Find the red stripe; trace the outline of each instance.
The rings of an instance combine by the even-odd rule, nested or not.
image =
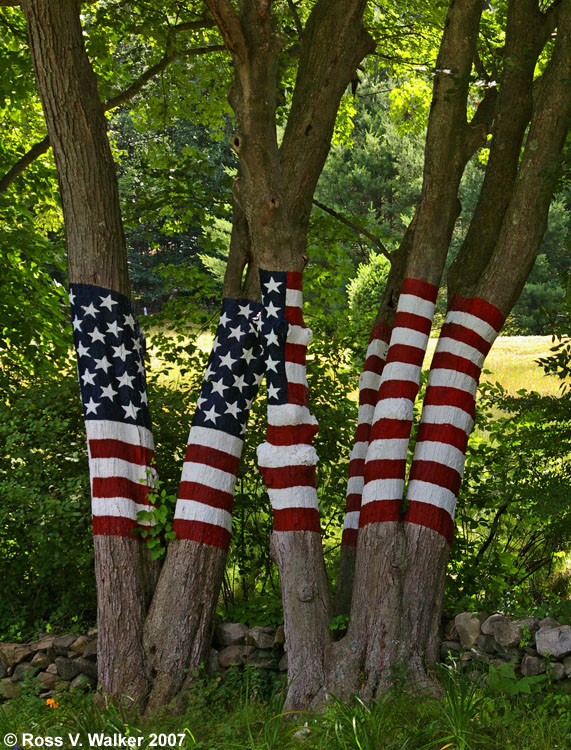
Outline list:
[[[306,358],[307,346],[302,344],[287,343],[286,341],[285,348],[285,361],[299,364],[304,365],[306,364]]]
[[[454,469],[434,461],[414,460],[412,464],[410,475],[410,480],[417,480],[430,483],[447,489],[454,493],[457,498],[459,491],[462,479],[461,475]]]
[[[378,399],[397,398],[406,398],[414,403],[419,387],[418,383],[406,380],[387,380],[382,383],[378,395]]]
[[[154,450],[142,446],[136,445],[113,439],[98,439],[89,441],[89,452],[91,458],[118,458],[136,464],[146,466],[150,466],[154,463],[155,455]]]
[[[259,467],[266,485],[268,489],[282,489],[300,486],[306,486],[315,487],[315,466],[297,465],[295,466],[284,466],[277,468]]]
[[[504,322],[504,316],[499,309],[490,303],[479,297],[471,298],[465,298],[457,295],[452,299],[449,310],[455,310],[471,314],[483,320],[493,327],[496,331],[500,330]]]
[[[314,437],[318,431],[318,425],[303,424],[297,425],[277,426],[268,424],[267,436],[267,440],[270,444],[287,446],[299,444],[311,444]]]
[[[438,287],[428,282],[418,279],[404,278],[401,293],[415,295],[431,302],[435,302],[437,295]]]
[[[370,388],[360,389],[359,396],[359,405],[370,405],[375,406],[378,400],[379,395],[379,391]]]
[[[442,386],[430,386],[427,390],[424,401],[424,405],[430,405],[449,406],[458,408],[466,412],[475,420],[475,400],[473,395],[465,391],[454,388]]]
[[[192,540],[197,542],[227,550],[229,546],[231,535],[227,529],[219,526],[198,521],[191,521],[179,519],[175,519],[173,523],[173,529],[178,539]]]
[[[370,435],[370,441],[377,439],[401,439],[410,437],[411,424],[411,420],[403,420],[383,418],[374,423],[371,428]]]
[[[364,475],[366,483],[379,479],[391,479],[395,478],[400,479],[405,477],[406,467],[406,459],[378,459],[380,460],[367,461],[365,465],[365,470]]]
[[[92,519],[92,527],[93,535],[112,536],[118,536],[136,538],[141,539],[132,533],[137,526],[137,522],[129,518],[114,516],[94,516]]]
[[[467,345],[477,350],[485,356],[489,351],[493,342],[490,343],[476,332],[459,324],[453,323],[445,323],[442,328],[440,334],[440,338],[449,338]]]
[[[295,272],[291,271],[287,272],[287,276],[286,285],[288,289],[294,289],[302,291],[303,277],[302,272]]]
[[[98,498],[104,498],[121,497],[130,499],[141,504],[149,504],[148,497],[149,487],[144,484],[132,481],[123,477],[114,477],[102,478],[94,477],[92,485],[92,496]]]
[[[401,500],[381,500],[368,503],[362,505],[359,520],[359,527],[361,528],[371,523],[394,521],[399,521],[401,517],[400,510]]]
[[[359,476],[363,476],[364,474],[365,459],[352,459],[349,464],[348,476],[350,477]]]
[[[361,494],[353,493],[346,496],[346,506],[345,511],[346,513],[355,511],[359,511],[361,506]]]
[[[364,365],[363,372],[372,372],[378,375],[381,375],[385,364],[385,359],[382,358],[375,355],[369,355],[366,360]]]
[[[357,546],[358,533],[358,529],[349,528],[343,530],[341,544],[344,546],[353,547]]]
[[[179,486],[178,498],[185,500],[193,500],[214,507],[223,509],[232,512],[233,502],[233,495],[197,482],[181,482]]]
[[[201,463],[237,476],[240,461],[240,457],[237,457],[217,449],[191,443],[187,445],[185,457],[185,462]]]
[[[395,319],[394,328],[400,328],[411,329],[426,335],[430,334],[431,326],[431,319],[415,314],[407,312],[397,312]]]
[[[302,308],[297,306],[285,306],[285,318],[293,325],[304,327],[304,322]]]
[[[417,442],[430,441],[441,442],[455,447],[465,454],[467,448],[468,436],[462,429],[449,424],[437,424],[421,422],[418,433]]]
[[[468,359],[449,353],[436,351],[431,364],[431,369],[447,369],[454,370],[460,373],[466,374],[473,378],[477,383],[479,379],[481,368],[476,365]]]
[[[417,347],[407,345],[397,344],[390,347],[387,356],[386,364],[393,362],[400,362],[418,366],[422,365],[425,354],[425,350]]]
[[[381,322],[374,325],[370,336],[369,343],[376,339],[383,341],[387,344],[390,340],[392,327],[386,324]]]
[[[286,509],[273,511],[274,525],[274,531],[311,531],[320,533],[320,523],[319,514],[316,509],[304,508],[288,508]]]
[[[355,443],[360,442],[368,442],[371,430],[371,423],[364,421],[358,424],[355,435]]]
[[[454,523],[449,513],[443,509],[429,504],[415,501],[411,501],[409,508],[404,518],[405,521],[414,524],[424,526],[433,530],[445,537],[450,545],[454,534]]]
[[[295,383],[288,381],[288,403],[293,404],[308,406],[309,401],[308,390],[307,386],[299,383]]]

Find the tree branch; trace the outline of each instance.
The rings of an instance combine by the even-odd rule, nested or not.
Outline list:
[[[245,62],[247,53],[247,43],[240,19],[230,0],[205,0],[207,6],[214,19],[227,46],[230,52],[241,60]]]
[[[377,237],[361,226],[346,218],[346,217],[315,199],[313,199],[313,204],[339,221],[344,224],[355,232],[366,237],[379,248],[382,254],[390,260],[391,258],[391,254],[381,241]]]
[[[303,27],[298,13],[293,0],[287,0],[287,3],[292,15],[296,28],[299,38],[301,39],[303,35]]]
[[[104,111],[108,111],[128,102],[138,93],[148,81],[168,67],[173,61],[187,56],[205,54],[216,51],[222,51],[226,48],[222,45],[212,45],[212,46],[193,48],[185,51],[167,55],[145,71],[125,90],[108,99],[104,103]],[[33,161],[47,151],[50,147],[49,135],[33,145],[0,179],[0,193],[6,190],[25,170]]]

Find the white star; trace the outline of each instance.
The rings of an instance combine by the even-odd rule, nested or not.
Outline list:
[[[125,418],[130,417],[135,420],[137,416],[137,411],[139,411],[141,407],[137,407],[131,402],[126,406],[122,406],[125,412]]]
[[[279,308],[276,307],[273,303],[274,302],[269,302],[265,309],[268,317],[278,317]]]
[[[276,365],[280,362],[277,360],[273,360],[270,356],[266,361],[266,369],[277,373],[277,370]]]
[[[212,347],[212,351],[215,352],[221,345],[216,336],[215,338]]]
[[[101,396],[108,399],[113,400],[114,395],[116,395],[117,391],[113,389],[112,385],[110,384],[106,386],[101,388],[102,393]]]
[[[224,392],[227,388],[228,387],[224,385],[223,379],[222,379],[218,381],[212,381],[212,393],[217,393],[221,396],[223,396]]]
[[[131,376],[126,372],[117,378],[117,382],[120,387],[125,387],[133,388],[132,381],[136,378],[133,376]]]
[[[219,326],[220,325],[225,327],[231,319],[227,315],[225,311],[224,311],[220,318],[219,322]]]
[[[72,322],[73,328],[75,330],[81,330],[81,320],[77,317],[75,317]]]
[[[97,411],[97,407],[98,408],[100,404],[95,402],[91,396],[89,403],[88,401],[85,405],[85,413],[86,415],[91,413],[96,415]]]
[[[77,348],[77,351],[78,357],[86,356],[90,356],[88,348],[84,346],[80,341]]]
[[[231,353],[229,351],[227,354],[220,358],[220,366],[223,367],[227,367],[232,370],[232,366],[237,360],[231,357]]]
[[[250,316],[251,312],[250,305],[248,304],[246,305],[239,305],[239,314],[247,317]]]
[[[113,346],[114,352],[113,358],[120,358],[124,362],[127,356],[130,352],[125,348],[124,343],[119,346]]]
[[[139,338],[136,338],[131,341],[133,341],[132,346],[133,346],[133,350],[139,353],[142,347],[142,344]]]
[[[95,343],[95,341],[99,341],[104,342],[105,340],[104,335],[103,333],[99,331],[98,326],[94,327],[93,331],[87,334],[91,337],[92,343]]]
[[[238,342],[241,337],[243,333],[240,326],[239,325],[235,327],[230,329],[231,333],[229,334],[229,338],[235,338]]]
[[[91,302],[89,306],[81,306],[84,311],[84,316],[91,315],[94,317],[96,317],[97,310]]]
[[[209,410],[204,412],[204,414],[205,420],[209,420],[213,422],[214,423],[216,423],[216,420],[219,415],[218,415],[214,406],[212,406]]]
[[[255,356],[253,352],[254,348],[252,346],[252,348],[245,350],[242,356],[243,358],[246,362],[248,365],[251,361],[251,360],[255,358]]]
[[[268,293],[274,292],[278,292],[280,291],[280,287],[283,282],[278,282],[273,278],[275,277],[270,277],[270,280],[263,285],[266,287]]]
[[[235,387],[239,388],[240,392],[241,394],[243,389],[243,388],[247,386],[248,385],[245,381],[245,379],[243,375],[238,376],[234,374],[234,384],[233,382],[234,387]]]
[[[111,294],[110,294],[106,297],[102,297],[100,296],[101,303],[101,307],[105,307],[111,311],[112,311],[112,306],[118,304],[118,302],[113,300]]]
[[[275,399],[277,400],[280,389],[271,384],[269,384],[267,390],[268,395],[268,399]]]
[[[263,378],[263,373],[256,373],[258,374],[254,374],[254,384],[258,386]]]
[[[148,405],[148,395],[145,389],[141,393],[141,403]]]
[[[106,356],[101,357],[103,358],[98,359],[94,359],[95,364],[95,369],[103,369],[106,373],[108,369],[112,367],[112,365],[108,360]]]
[[[270,333],[266,334],[265,337],[267,341],[268,346],[271,345],[277,345],[279,344],[279,340],[275,331],[271,330]]]
[[[111,333],[117,337],[119,337],[119,331],[123,331],[123,328],[118,326],[118,321],[116,320],[107,325],[107,333]]]
[[[197,405],[196,406],[197,410],[201,409],[202,405],[203,402],[207,400],[207,399],[200,395],[197,401]]]
[[[140,374],[144,374],[145,370],[143,361],[139,361],[135,364],[137,364],[137,372]]]
[[[212,376],[215,372],[216,371],[211,368],[211,364],[209,364],[203,378],[204,381],[209,381]]]
[[[71,289],[70,288],[69,295],[68,294],[69,298],[70,305],[73,305],[75,300],[75,295]]]
[[[233,404],[228,403],[226,409],[225,414],[231,414],[234,418],[238,419],[238,413],[240,410],[237,402],[231,403]]]
[[[94,380],[95,374],[90,372],[86,370],[81,377],[81,379],[85,385],[89,384],[90,385],[95,385],[95,384]]]
[[[134,329],[135,325],[135,320],[132,314],[130,312],[128,315],[124,315],[124,324],[127,325],[133,329]]]

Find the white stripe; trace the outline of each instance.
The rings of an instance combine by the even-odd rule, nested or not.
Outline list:
[[[375,356],[385,361],[389,346],[387,342],[382,339],[374,339],[369,342],[366,357],[367,358],[370,356]]]
[[[448,337],[440,338],[439,339],[436,350],[436,353],[440,353],[445,352],[467,359],[475,364],[480,369],[485,359],[485,355],[483,354],[477,349],[464,343]]]
[[[102,478],[108,478],[117,476],[126,478],[133,482],[140,483],[147,486],[153,487],[157,472],[155,468],[132,463],[118,458],[96,458],[89,461],[91,477]]]
[[[447,489],[435,484],[418,480],[410,480],[407,492],[407,500],[412,501],[423,502],[434,506],[442,508],[448,512],[453,520],[456,504],[456,497],[454,493]]]
[[[386,364],[383,371],[382,382],[390,380],[411,381],[409,382],[419,383],[421,368],[422,367],[397,361]]]
[[[176,506],[175,518],[179,520],[193,521],[197,521],[222,527],[231,532],[231,514],[227,511],[223,509],[210,506],[203,503],[192,500],[178,499]]]
[[[317,492],[314,487],[304,486],[295,486],[290,488],[280,489],[269,489],[268,493],[273,510],[281,510],[298,507],[318,509]]]
[[[102,498],[94,497],[91,504],[93,517],[107,516],[129,518],[136,521],[138,512],[143,511],[151,511],[153,506],[136,503],[127,498],[120,497]],[[143,521],[140,525],[149,525],[149,521]]]
[[[242,452],[243,440],[220,430],[197,426],[192,426],[189,434],[188,445],[198,445],[213,448],[240,458]]]
[[[369,443],[365,441],[361,441],[354,444],[350,456],[350,461],[354,459],[362,459],[366,458]]]
[[[347,488],[346,494],[361,494],[363,490],[364,482],[364,477],[357,475],[351,477],[348,479]]]
[[[297,307],[301,308],[303,305],[303,295],[301,290],[287,288],[286,290],[285,305],[289,307]]]
[[[151,431],[142,426],[107,420],[92,420],[85,420],[87,440],[101,440],[110,439],[119,440],[134,445],[141,446],[150,449],[154,449],[153,437]]]
[[[235,475],[207,465],[202,463],[197,463],[186,461],[183,465],[181,481],[198,483],[219,491],[227,493],[233,493],[236,481]]]
[[[371,424],[374,416],[375,406],[371,404],[364,404],[359,406],[358,413],[358,424]]]
[[[399,345],[403,345],[410,346],[425,350],[428,342],[428,335],[411,328],[403,327],[395,327],[392,332],[390,346]]]
[[[307,386],[306,369],[305,365],[303,365],[296,363],[290,362],[286,360],[285,365],[286,379],[287,377],[288,382],[300,384]]]
[[[288,343],[306,346],[311,342],[313,334],[310,328],[290,324],[288,327],[286,342]]]
[[[405,438],[400,439],[394,438],[392,439],[378,439],[373,441],[369,444],[369,448],[366,455],[367,460],[398,459],[404,459],[407,455],[409,440]]]
[[[422,441],[416,443],[414,455],[414,461],[418,460],[435,462],[455,470],[461,475],[463,474],[465,459],[465,454],[454,446],[446,443],[431,441]]]
[[[433,314],[434,314],[435,304],[418,296],[409,294],[401,294],[398,301],[397,312],[404,312],[413,314],[432,320]]]
[[[404,484],[404,479],[394,479],[385,479],[373,480],[365,485],[362,496],[362,506],[373,501],[402,499]]]
[[[439,368],[435,368],[430,371],[428,382],[429,386],[454,388],[475,395],[477,388],[477,381],[469,375],[455,370]]]
[[[345,529],[359,529],[359,523],[360,511],[352,511],[345,514],[345,517],[343,527]]]
[[[375,409],[374,418],[375,423],[381,419],[395,419],[403,421],[413,420],[413,402],[405,398],[386,398],[377,402]]]
[[[474,421],[470,415],[460,408],[451,406],[425,405],[423,408],[421,422],[435,424],[449,424],[464,430],[468,435],[474,426]]]
[[[318,425],[317,421],[307,407],[293,404],[286,404],[282,405],[268,405],[267,411],[268,417],[268,423],[273,426],[286,426],[303,424]]]
[[[309,445],[300,444],[289,446],[275,446],[266,442],[261,444],[257,448],[258,465],[263,468],[278,468],[290,466],[315,466],[319,459],[314,447]]]
[[[485,321],[474,315],[462,311],[450,310],[446,316],[446,322],[460,325],[470,330],[473,330],[491,344],[497,336],[497,331]]]
[[[363,371],[359,378],[359,389],[371,389],[377,391],[379,387],[381,380],[381,376],[371,371]]]

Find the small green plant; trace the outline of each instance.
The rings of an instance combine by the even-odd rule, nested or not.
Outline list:
[[[166,489],[158,489],[154,492],[150,492],[148,496],[151,505],[149,510],[139,511],[137,515],[137,522],[147,524],[143,527],[138,527],[137,530],[141,535],[150,551],[151,559],[156,561],[165,555],[168,544],[176,535],[172,528],[173,509],[176,503],[176,496],[168,494]]]

